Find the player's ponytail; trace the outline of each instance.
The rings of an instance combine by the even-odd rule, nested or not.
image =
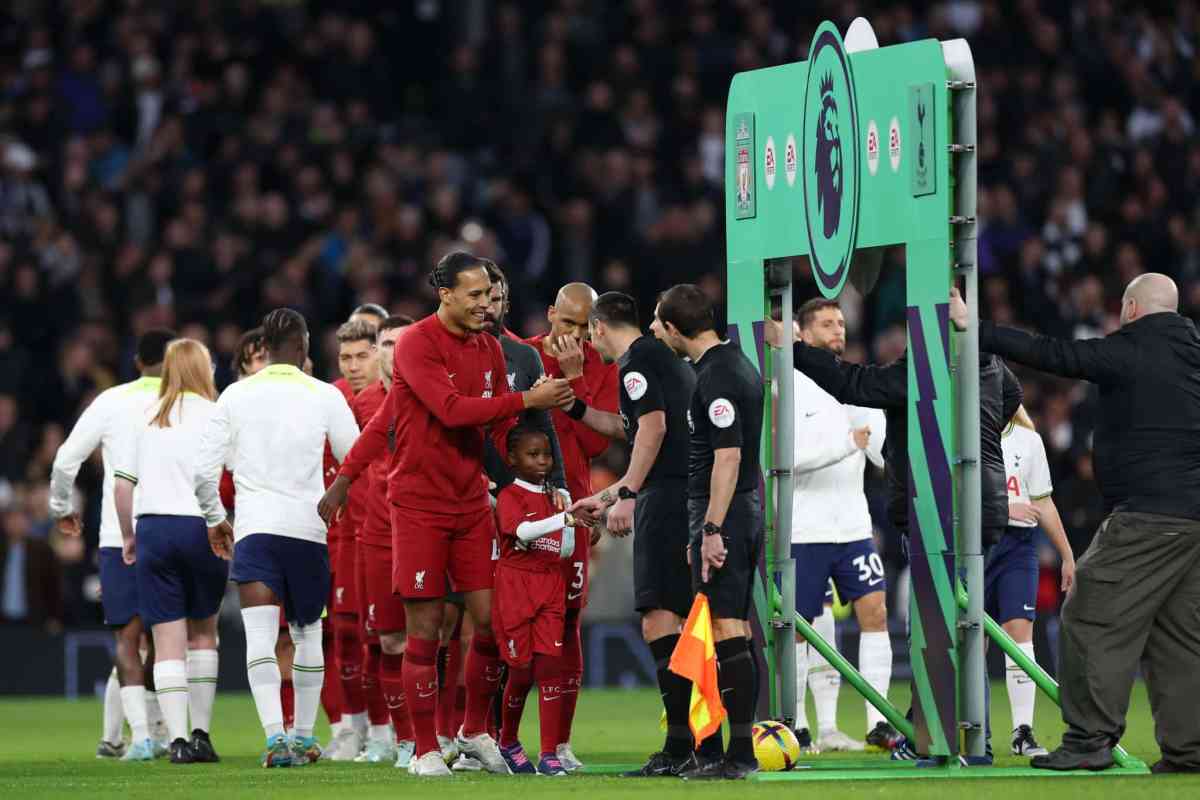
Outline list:
[[[436,290],[443,289],[453,289],[457,283],[459,274],[470,269],[485,267],[485,260],[465,251],[452,251],[441,258],[428,276],[428,282]]]
[[[1012,421],[1016,424],[1035,432],[1037,431],[1034,423],[1023,405],[1019,405],[1017,410],[1012,417]]]
[[[307,325],[303,316],[294,310],[287,308],[280,308],[274,310],[266,315],[263,320],[262,327],[263,339],[268,351],[277,352],[293,340],[301,340],[308,332]]]

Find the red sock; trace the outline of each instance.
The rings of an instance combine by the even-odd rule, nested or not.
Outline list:
[[[551,657],[535,653],[533,659],[533,676],[539,687],[539,713],[541,756],[555,756],[558,742],[558,733],[561,728],[561,718],[566,698],[556,692],[560,679],[559,671],[561,664],[561,659]]]
[[[321,694],[321,704],[331,725],[341,720],[343,700],[340,680],[326,679],[323,684]],[[327,616],[323,622],[323,636],[322,641],[325,663],[329,665],[336,665],[335,642],[332,624]]]
[[[511,746],[519,742],[519,729],[527,696],[533,681],[532,669],[528,666],[520,668],[509,666],[508,678],[503,695],[502,722],[499,741],[501,746]]]
[[[405,692],[403,671],[404,654],[382,654],[380,660],[379,681],[396,734],[397,741],[413,741],[412,722]]]
[[[465,670],[466,706],[463,726],[464,736],[474,736],[487,731],[487,718],[492,700],[499,687],[499,681],[501,670],[498,647],[490,631],[485,633],[477,630],[473,637],[470,650],[467,655]]]
[[[361,679],[367,708],[368,720],[371,725],[386,725],[389,719],[389,709],[383,693],[379,678],[381,659],[381,646],[377,643],[363,645],[363,662]]]
[[[283,717],[283,722],[285,731],[294,728],[295,710],[295,701],[294,686],[292,680],[283,680],[281,684],[280,695]]]
[[[439,675],[439,692],[437,700],[436,727],[438,735],[449,738],[454,738],[457,730],[454,726],[453,694],[456,681],[456,671],[452,673],[452,666],[448,658],[448,654],[452,647],[439,646],[436,659]],[[457,642],[453,642],[452,646],[457,646]]]
[[[436,660],[438,644],[436,640],[425,640],[409,636],[403,661],[403,676],[404,692],[408,701],[416,747],[415,757],[439,750],[436,734],[435,717],[438,683]]]
[[[456,731],[460,729],[464,723],[465,719],[466,699],[466,694],[465,679],[461,672],[458,684],[455,688],[454,713],[452,725],[452,729]]]
[[[572,610],[567,613],[558,681],[561,688],[562,707],[559,713],[559,725],[556,744],[565,744],[570,742],[572,727],[582,682],[583,665],[580,630],[580,617],[578,611]]]
[[[366,712],[366,703],[362,683],[362,649],[358,633],[359,629],[355,618],[339,616],[335,624],[335,631],[337,635],[337,662],[343,695],[343,713],[348,714],[359,714]]]

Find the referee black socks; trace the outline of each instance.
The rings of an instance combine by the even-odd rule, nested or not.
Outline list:
[[[671,656],[680,637],[676,633],[656,639],[648,644],[655,661],[657,678],[667,717],[667,735],[663,750],[670,756],[680,758],[687,756],[692,750],[692,736],[688,723],[688,717],[692,682],[670,671],[668,667]]]
[[[757,669],[747,641],[743,636],[717,642],[715,647],[718,664],[718,683],[730,727],[730,740],[726,754],[728,759],[740,763],[750,763],[754,761],[752,730],[757,694]]]

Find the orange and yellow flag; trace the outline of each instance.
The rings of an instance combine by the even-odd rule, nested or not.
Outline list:
[[[693,685],[689,715],[689,722],[697,747],[706,738],[719,729],[726,715],[720,696],[714,638],[711,616],[707,598],[703,593],[698,593],[671,658],[669,670],[692,681]]]

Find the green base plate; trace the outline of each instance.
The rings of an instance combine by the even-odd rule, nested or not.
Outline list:
[[[1150,774],[1148,767],[1111,768],[1097,773],[1084,770],[1065,772],[1037,769],[1030,767],[938,767],[918,768],[910,762],[886,762],[887,766],[880,764],[865,766],[824,765],[820,766],[804,764],[789,772],[762,772],[751,776],[750,780],[764,782],[809,781],[846,781],[940,779],[991,779],[1035,777],[1043,778],[1066,777],[1140,776]]]
[[[917,768],[913,762],[899,761],[856,761],[840,759],[800,763],[789,772],[759,772],[749,780],[764,782],[811,781],[850,781],[934,779],[996,779],[1022,777],[1122,777],[1148,775],[1150,770],[1144,765],[1122,768],[1117,766],[1097,773],[1084,770],[1065,772],[1036,769],[1029,767],[939,767]],[[587,775],[614,775],[639,768],[641,764],[635,763],[615,764],[589,764],[586,769]]]

